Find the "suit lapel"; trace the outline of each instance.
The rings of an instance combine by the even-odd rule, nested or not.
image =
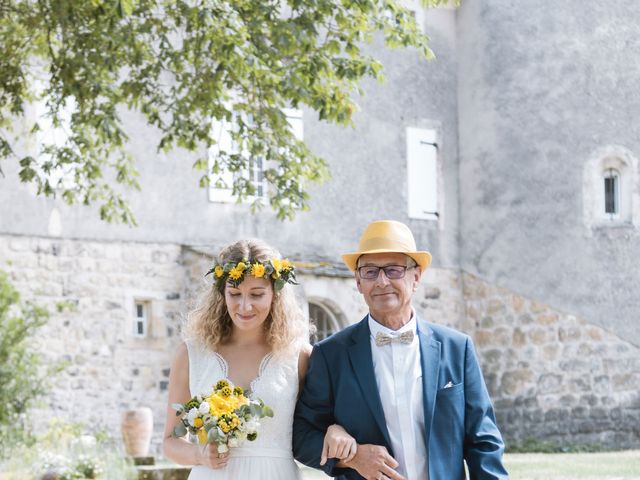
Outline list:
[[[435,399],[437,391],[441,343],[434,339],[432,330],[428,327],[427,322],[418,317],[418,334],[420,343],[421,359],[424,408],[425,432],[425,439],[428,451],[429,441],[433,419],[433,415],[435,403]]]
[[[389,434],[386,426],[384,414],[376,381],[373,366],[370,339],[370,331],[368,325],[368,317],[365,317],[354,331],[352,338],[353,343],[349,348],[348,352],[351,364],[356,377],[368,406],[374,417],[375,421],[385,440],[386,445],[390,450],[391,446]]]

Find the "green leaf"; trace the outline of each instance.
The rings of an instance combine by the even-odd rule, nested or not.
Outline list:
[[[174,428],[172,435],[175,437],[184,437],[188,432],[185,426],[181,423],[177,425]]]
[[[224,439],[225,437],[224,433],[217,427],[208,430],[208,440],[207,440],[209,444],[216,443],[220,440]]]
[[[22,421],[28,410],[41,396],[41,392],[47,390],[52,376],[59,372],[65,366],[61,363],[46,366],[40,352],[32,349],[33,339],[40,335],[39,328],[46,324],[49,315],[46,309],[30,302],[22,302],[19,292],[10,284],[7,273],[0,270],[0,403],[3,407],[0,411],[0,453],[19,439],[28,439],[30,433],[24,430]]]
[[[43,0],[36,2],[14,2],[2,12],[3,31],[0,54],[0,132],[8,131],[10,126],[25,121],[25,106],[37,100],[46,114],[37,119],[27,138],[0,140],[0,161],[13,155],[15,141],[41,142],[37,150],[45,153],[50,164],[45,170],[34,160],[21,160],[20,181],[36,185],[40,195],[55,195],[57,186],[51,184],[50,174],[61,166],[74,167],[74,191],[62,194],[66,203],[96,204],[102,220],[136,225],[135,216],[127,204],[126,191],[140,189],[135,163],[150,153],[142,151],[136,159],[127,152],[128,138],[142,131],[155,131],[156,142],[148,147],[178,160],[186,152],[199,152],[193,168],[207,173],[210,147],[225,144],[226,151],[212,152],[214,180],[199,175],[198,184],[206,189],[228,171],[236,174],[233,189],[240,202],[254,193],[255,185],[248,181],[251,158],[261,157],[275,167],[266,180],[271,196],[264,200],[280,219],[288,219],[309,208],[306,188],[329,177],[328,165],[293,136],[281,109],[290,106],[315,110],[321,120],[340,125],[353,125],[355,97],[368,77],[383,81],[382,65],[361,50],[379,34],[388,46],[414,49],[426,59],[433,57],[427,36],[422,33],[410,11],[398,0],[376,0],[333,2],[307,2],[292,0],[290,13],[283,17],[276,3],[219,0],[215,2],[166,2],[158,0],[92,0],[85,2]],[[45,146],[37,134],[47,121],[61,132],[60,144]],[[230,127],[233,142],[221,142],[220,129],[213,128],[214,120],[225,121]],[[131,110],[137,121],[125,123],[118,112]],[[421,0],[424,6],[438,6],[446,0]],[[262,202],[251,204],[253,214],[261,210]],[[36,72],[34,65],[46,66]]]

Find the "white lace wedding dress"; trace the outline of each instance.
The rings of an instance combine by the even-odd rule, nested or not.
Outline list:
[[[250,388],[253,396],[260,398],[274,410],[274,417],[262,419],[257,439],[252,442],[247,440],[242,446],[230,449],[230,456],[227,466],[222,469],[212,469],[202,466],[193,467],[188,480],[301,480],[301,475],[292,455],[292,428],[293,416],[298,390],[298,359],[296,355],[286,357],[276,356],[270,353],[262,359],[258,375],[251,383]],[[210,392],[213,384],[219,380],[228,377],[228,366],[224,358],[220,355],[193,344],[187,344],[189,353],[189,381],[191,396]]]

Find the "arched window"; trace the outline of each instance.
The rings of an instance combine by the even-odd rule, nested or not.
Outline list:
[[[637,189],[638,179],[638,160],[625,148],[618,146],[608,146],[600,149],[592,154],[585,164],[583,175],[583,204],[585,225],[590,228],[601,228],[640,225],[640,196]]]
[[[620,173],[615,169],[609,168],[604,171],[604,212],[613,219],[618,218],[620,213]]]
[[[331,309],[319,302],[308,302],[310,323],[315,326],[315,333],[312,339],[316,342],[323,340],[339,330],[341,327],[337,317],[332,311]]]

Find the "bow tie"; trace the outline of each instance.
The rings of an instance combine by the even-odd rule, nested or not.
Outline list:
[[[391,335],[380,332],[376,333],[375,341],[377,346],[381,346],[386,345],[393,342],[397,342],[401,343],[408,344],[412,342],[414,337],[414,332],[411,330],[400,333],[399,335]]]

